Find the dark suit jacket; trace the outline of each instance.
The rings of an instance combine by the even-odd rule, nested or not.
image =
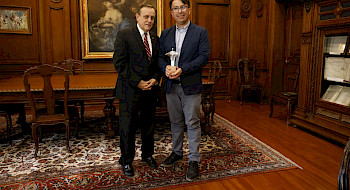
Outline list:
[[[209,58],[210,48],[208,34],[207,30],[204,28],[192,23],[190,23],[189,27],[186,34],[181,50],[179,62],[179,66],[182,70],[181,79],[181,84],[185,94],[188,95],[197,94],[202,92],[202,69],[207,63]],[[159,58],[158,63],[162,72],[164,73],[166,66],[171,64],[169,57],[164,54],[174,49],[176,51],[175,37],[176,25],[173,26],[164,30],[161,35],[159,45]],[[168,77],[165,83],[165,92],[170,93],[171,88],[173,79],[172,81]]]
[[[122,99],[124,100],[128,98],[134,97],[135,92],[137,88],[138,83],[142,80],[146,81],[152,78],[156,79],[158,82],[160,79],[160,71],[157,63],[157,59],[159,51],[158,44],[159,39],[157,35],[150,31],[150,35],[152,44],[152,57],[149,61],[147,55],[142,38],[140,34],[136,25],[132,27],[128,28],[122,30],[118,32],[117,37],[115,43],[115,49],[113,57],[113,62],[114,66],[118,73],[118,78],[116,86],[116,95],[117,99]]]

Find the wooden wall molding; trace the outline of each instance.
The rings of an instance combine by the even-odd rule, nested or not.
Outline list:
[[[309,107],[307,111],[313,115],[314,115],[315,90],[316,81],[315,76],[316,78],[316,69],[318,53],[318,48],[317,48],[319,43],[318,40],[319,30],[315,30],[313,48],[311,71],[310,86]]]

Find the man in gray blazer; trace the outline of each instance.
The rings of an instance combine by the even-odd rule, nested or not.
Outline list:
[[[155,10],[152,5],[142,4],[136,14],[137,25],[119,31],[115,43],[115,51],[113,57],[113,62],[118,74],[118,78],[116,86],[116,96],[119,100],[120,132],[120,141],[121,155],[119,162],[122,167],[124,174],[128,177],[134,176],[134,171],[132,164],[135,154],[135,134],[138,126],[141,130],[142,148],[142,161],[146,162],[150,167],[154,168],[158,167],[157,163],[152,156],[154,152],[154,136],[153,122],[156,106],[156,87],[161,75],[157,62],[158,52],[158,38],[155,33],[150,31],[153,26],[155,17]],[[138,123],[138,113],[140,113],[140,120]]]
[[[164,30],[160,36],[159,65],[161,70],[167,77],[165,84],[165,89],[167,102],[167,106],[171,122],[172,142],[172,152],[168,158],[160,164],[161,166],[168,167],[172,166],[175,162],[183,158],[184,125],[186,125],[189,144],[189,165],[186,177],[187,181],[193,181],[198,175],[198,164],[200,160],[199,147],[201,139],[200,113],[200,109],[202,86],[202,69],[207,63],[209,58],[210,48],[207,30],[190,22],[189,18],[190,12],[190,4],[189,0],[170,0],[169,4],[172,16],[176,20],[176,25]],[[166,53],[175,50],[179,56],[175,59],[176,71],[171,71],[170,60]]]

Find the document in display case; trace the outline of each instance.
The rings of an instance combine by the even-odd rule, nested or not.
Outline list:
[[[342,105],[346,106],[350,106],[350,87],[343,86],[339,85],[330,85],[324,94],[321,99],[325,101],[331,102]]]

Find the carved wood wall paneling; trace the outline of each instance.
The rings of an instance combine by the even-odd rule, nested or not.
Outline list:
[[[252,6],[251,4],[251,0],[241,0],[241,17],[244,18],[248,18],[250,15],[251,10]]]
[[[254,49],[255,55],[250,55],[255,59],[256,59],[259,64],[260,68],[264,69],[268,68],[266,56],[268,47],[267,44],[269,43],[268,40],[268,22],[267,15],[263,15],[264,10],[267,7],[263,5],[265,1],[266,0],[258,0],[256,3],[257,10],[256,15],[254,19],[256,23],[256,26],[254,36],[256,36],[255,43],[254,47],[256,47],[255,51]],[[264,85],[267,82],[263,82]]]
[[[268,33],[270,25],[269,26],[267,15],[258,16],[258,9],[257,9],[259,1],[255,0],[253,1],[245,2],[251,6],[250,11],[250,17],[243,18],[241,14],[240,23],[240,27],[239,42],[240,46],[238,59],[233,61],[235,64],[239,58],[246,57],[257,61],[257,65],[259,70],[259,74],[260,76],[258,80],[263,86],[263,96],[267,96],[269,87],[268,89],[269,83],[268,85],[269,78],[267,57],[269,40]],[[269,6],[263,6],[262,9],[263,9]],[[243,0],[240,5],[244,4]],[[237,79],[233,80],[237,83]],[[261,10],[268,13],[267,9],[267,11]]]
[[[285,34],[286,36],[285,41],[286,39],[285,45],[286,43],[285,52],[285,58],[292,57],[295,51],[296,52],[300,52],[300,46],[302,35],[303,15],[303,6],[301,5],[296,5],[287,8],[286,30]]]
[[[31,14],[30,18],[32,27],[32,33],[30,34],[0,33],[0,69],[8,67],[8,64],[13,65],[17,65],[21,69],[23,64],[39,64],[41,61],[40,51],[41,45],[40,46],[39,25],[39,3],[35,0],[29,0],[25,1],[19,0],[1,0],[0,5],[6,6],[29,7],[31,8]],[[5,74],[9,74],[7,71]]]
[[[295,4],[297,5],[289,6],[286,10],[286,16],[285,43],[284,47],[285,51],[284,54],[283,69],[281,73],[282,75],[282,84],[281,89],[285,91],[291,91],[291,84],[295,84],[293,80],[290,76],[294,76],[296,70],[300,63],[300,52],[302,37],[302,33],[303,11],[303,5]]]
[[[221,62],[228,62],[229,56],[229,46],[230,48],[229,39],[230,35],[229,31],[230,25],[230,11],[228,5],[216,4],[206,4],[196,3],[196,9],[201,10],[200,12],[196,11],[193,16],[194,18],[193,22],[207,29],[208,31],[210,46],[211,50],[210,55],[210,60],[218,60]]]
[[[81,59],[81,52],[80,29],[80,9],[79,2],[81,1],[70,1],[70,5],[71,9],[70,8],[71,16],[71,32],[72,50],[72,58],[75,59]],[[113,69],[114,71],[114,68]]]
[[[265,0],[258,0],[257,3],[257,16],[260,17],[263,15],[264,1]]]
[[[192,13],[193,23],[197,24],[207,29],[209,37],[211,51],[210,54],[210,62],[215,60],[219,60],[223,67],[223,74],[228,71],[227,68],[229,64],[230,34],[230,5],[225,1],[221,1],[221,3],[214,1],[204,0],[206,1],[196,1],[192,6]],[[218,85],[218,93],[227,93],[228,85],[227,80],[232,80],[226,76],[222,77]],[[206,72],[207,68],[203,71]]]
[[[164,23],[164,29],[168,28],[175,24],[175,22],[171,15],[171,13],[169,5],[170,0],[163,0],[164,4],[163,7]],[[193,14],[192,5],[193,5],[191,0],[190,2],[191,4],[191,14]]]
[[[274,1],[270,1],[271,5],[268,5],[270,9],[266,11],[270,14],[269,19],[267,31],[267,36],[268,45],[266,49],[266,55],[267,67],[269,70],[268,76],[267,83],[268,88],[267,88],[269,95],[273,94],[277,94],[278,92],[282,90],[283,84],[283,74],[282,76],[283,70],[284,61],[285,45],[285,37],[286,19],[287,19],[286,15],[286,11],[284,7]]]
[[[49,64],[58,62],[64,59],[71,58],[72,56],[72,46],[71,33],[71,29],[70,0],[63,0],[61,1],[54,1],[48,2],[45,6],[46,11],[45,13],[46,33],[45,31],[46,36],[47,62]]]

